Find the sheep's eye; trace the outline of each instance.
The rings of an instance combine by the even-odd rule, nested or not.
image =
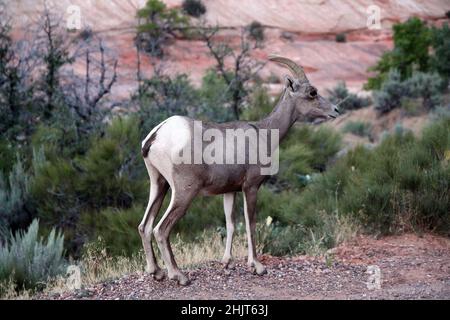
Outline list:
[[[311,89],[309,93],[309,94],[311,98],[315,98],[317,95],[317,90],[315,89]]]

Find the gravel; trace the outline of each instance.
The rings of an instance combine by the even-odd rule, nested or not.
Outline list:
[[[267,266],[268,274],[261,276],[254,274],[247,268],[244,260],[237,260],[235,270],[225,270],[219,262],[212,261],[185,270],[192,282],[189,286],[183,287],[170,280],[157,281],[145,273],[132,274],[81,289],[57,294],[43,293],[33,298],[38,299],[102,299],[114,300],[123,299],[127,300],[142,299],[236,299],[240,300],[253,299],[450,299],[450,240],[428,236],[419,238],[409,235],[404,237],[395,237],[378,240],[367,238],[359,239],[353,244],[339,247],[330,251],[328,260],[305,256],[282,258],[263,255],[260,260]],[[376,264],[381,270],[381,288],[369,290],[366,284],[370,276],[367,266]]]

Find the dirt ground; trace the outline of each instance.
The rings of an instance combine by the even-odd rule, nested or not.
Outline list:
[[[235,270],[224,270],[219,262],[209,262],[187,270],[193,284],[186,287],[180,287],[172,281],[166,280],[159,282],[146,274],[134,274],[79,290],[51,296],[41,296],[40,299],[137,299],[450,299],[450,239],[427,234],[422,236],[408,235],[386,237],[379,240],[367,237],[359,237],[352,242],[330,250],[326,258],[315,258],[304,256],[285,258],[266,256],[260,258],[268,268],[268,274],[261,276],[251,274],[242,259],[238,262]],[[379,266],[381,277],[380,289],[369,289],[367,283],[374,273],[368,273],[368,265]]]

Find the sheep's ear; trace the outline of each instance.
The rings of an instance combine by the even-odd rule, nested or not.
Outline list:
[[[289,76],[285,76],[285,84],[286,88],[293,92],[295,92],[297,89],[295,84],[294,79]]]

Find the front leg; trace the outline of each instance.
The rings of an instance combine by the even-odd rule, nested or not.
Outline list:
[[[222,264],[223,262],[225,268],[232,269],[234,268],[234,264],[232,260],[232,244],[234,229],[235,222],[234,205],[236,193],[228,193],[224,194],[224,209],[226,221],[226,230],[227,234],[226,239],[226,245],[224,255],[222,259]]]
[[[267,273],[266,269],[257,259],[256,247],[255,242],[256,216],[256,204],[257,194],[258,188],[254,187],[249,187],[251,188],[243,190],[244,200],[244,214],[245,218],[246,228],[248,243],[248,267],[254,267],[258,276]]]

